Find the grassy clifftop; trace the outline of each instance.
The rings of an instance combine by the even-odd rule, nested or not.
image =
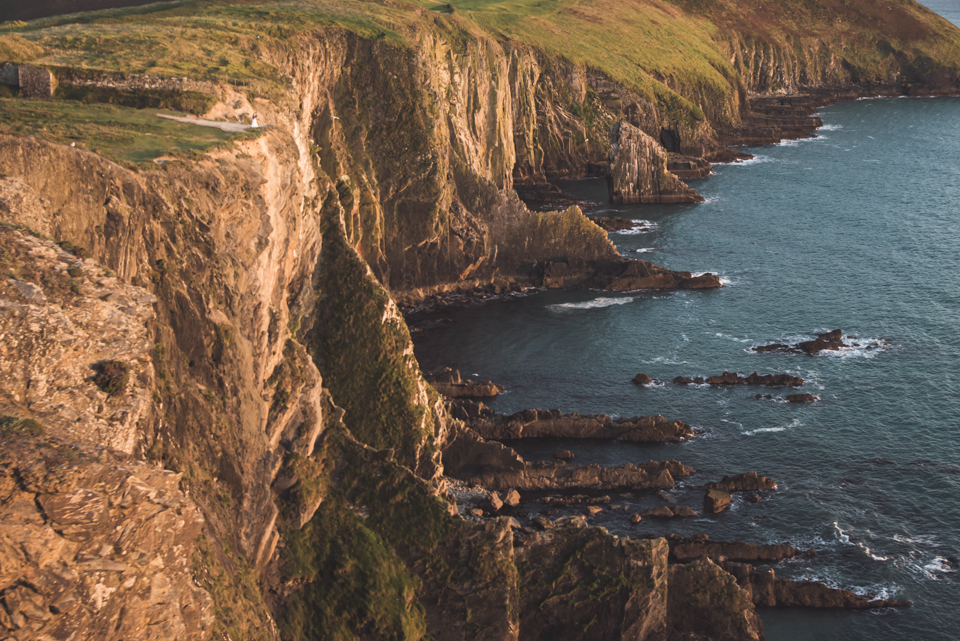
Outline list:
[[[748,41],[787,50],[816,46],[820,54],[838,58],[851,81],[887,80],[892,69],[904,79],[916,79],[936,67],[960,71],[960,30],[912,0],[786,0],[779,2],[738,2],[734,0],[456,0],[443,4],[425,0],[190,0],[0,25],[0,59],[119,72],[218,80],[250,87],[250,91],[265,92],[287,84],[286,71],[264,63],[264,51],[292,44],[298,34],[333,27],[344,28],[371,39],[385,39],[403,46],[415,46],[425,29],[443,28],[444,32],[462,33],[464,44],[472,36],[483,35],[518,42],[597,71],[629,87],[676,119],[702,120],[704,102],[734,101],[744,82],[730,55],[730,42]]]

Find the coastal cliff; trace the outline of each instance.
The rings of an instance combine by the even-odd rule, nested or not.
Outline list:
[[[471,442],[470,462],[516,457],[455,419],[421,374],[398,302],[456,290],[587,286],[612,290],[719,287],[719,280],[621,258],[606,233],[574,207],[552,213],[528,210],[512,186],[605,172],[611,150],[629,130],[648,154],[631,162],[633,185],[695,201],[695,193],[667,171],[670,153],[699,160],[729,157],[724,144],[757,123],[756,98],[816,90],[814,101],[877,91],[937,94],[956,91],[960,65],[949,47],[960,35],[914,3],[898,3],[894,14],[922,25],[909,34],[891,26],[885,45],[826,38],[816,44],[784,17],[785,36],[745,20],[721,24],[715,12],[741,13],[721,2],[677,2],[674,6],[642,3],[571,5],[523,19],[458,3],[427,8],[407,2],[181,3],[1,26],[0,58],[50,69],[73,98],[35,103],[0,93],[7,115],[42,105],[41,121],[0,115],[0,329],[0,409],[4,454],[0,466],[0,542],[16,562],[2,569],[0,628],[16,639],[60,634],[68,617],[101,638],[234,639],[404,638],[467,639],[581,638],[586,631],[608,639],[763,638],[748,589],[711,561],[668,567],[667,542],[623,540],[572,516],[542,531],[499,516],[464,511],[444,473],[463,442]],[[265,127],[200,139],[195,123],[153,133],[153,112],[175,106],[223,122],[247,121],[254,112]],[[599,48],[588,36],[620,30],[634,36]],[[681,58],[656,44],[664,33],[682,36]],[[576,26],[587,34],[566,52],[557,36]],[[53,542],[56,555],[31,549],[34,536]],[[854,14],[831,8],[822,20],[841,20]],[[145,116],[129,104],[135,97],[152,110]],[[652,476],[640,467],[611,476]]]

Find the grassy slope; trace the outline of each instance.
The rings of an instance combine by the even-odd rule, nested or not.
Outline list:
[[[674,4],[695,15],[701,16],[718,26],[720,38],[737,35],[750,37],[773,44],[788,45],[789,38],[820,39],[845,58],[865,79],[869,79],[874,70],[884,67],[884,61],[892,54],[902,53],[911,59],[920,57],[955,70],[960,68],[960,31],[945,19],[912,0],[792,0],[781,2],[744,2],[740,0],[671,0]]]
[[[187,0],[176,2],[0,25],[0,59],[113,71],[215,80],[246,86],[251,95],[274,95],[288,84],[282,71],[263,63],[262,50],[288,47],[298,33],[335,26],[405,46],[415,41],[417,32],[438,22],[466,32],[487,32],[497,37],[519,41],[601,71],[635,89],[673,120],[702,120],[698,100],[724,101],[736,91],[739,80],[718,43],[734,39],[750,39],[790,48],[803,39],[819,39],[850,63],[858,79],[880,79],[890,64],[921,60],[911,68],[921,73],[935,63],[960,70],[960,30],[911,0],[782,0],[778,2],[726,0],[451,0],[450,5],[423,0]]]
[[[96,152],[116,162],[129,166],[149,166],[152,160],[167,154],[172,154],[189,157],[196,153],[227,145],[236,140],[256,135],[260,132],[228,133],[215,128],[184,124],[156,117],[157,110],[140,110],[109,105],[89,105],[64,101],[29,101],[0,97],[0,132],[35,135],[64,144],[75,143],[78,147]]]

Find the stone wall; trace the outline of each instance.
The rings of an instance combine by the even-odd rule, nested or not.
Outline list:
[[[179,78],[166,78],[144,74],[94,74],[77,72],[69,69],[58,69],[57,76],[60,84],[66,87],[86,87],[109,88],[125,91],[166,90],[183,92],[190,91],[219,95],[220,91],[219,85],[215,82],[195,80],[183,77]]]
[[[20,95],[24,98],[52,98],[57,85],[57,80],[49,70],[43,68],[26,65],[20,65],[18,70],[19,74]]]

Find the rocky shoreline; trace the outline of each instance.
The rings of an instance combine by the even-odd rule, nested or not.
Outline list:
[[[494,518],[505,509],[523,547],[536,546],[545,534],[567,528],[584,528],[596,517],[620,514],[635,527],[647,519],[672,519],[697,516],[697,509],[673,503],[667,492],[682,482],[685,490],[703,490],[703,514],[718,514],[730,509],[734,492],[746,493],[748,502],[759,502],[764,494],[778,490],[775,480],[753,472],[724,476],[721,480],[695,485],[686,480],[696,471],[675,460],[610,467],[572,464],[577,452],[568,449],[555,452],[556,461],[526,462],[508,444],[529,439],[563,442],[566,447],[580,439],[641,443],[678,443],[697,435],[688,424],[658,416],[616,418],[531,408],[507,416],[491,410],[477,400],[483,396],[449,388],[451,382],[462,385],[458,372],[431,376],[437,391],[447,397],[449,415],[462,422],[459,435],[442,454],[447,474],[459,481],[492,493],[483,506],[468,508],[474,518]],[[741,541],[710,541],[706,534],[689,537],[667,536],[671,588],[686,593],[708,577],[730,577],[749,604],[748,608],[714,605],[711,614],[732,617],[752,629],[762,628],[751,608],[873,609],[906,606],[908,601],[885,599],[815,582],[779,578],[771,565],[785,559],[817,554],[815,550],[799,550],[787,544],[762,545]],[[819,100],[756,104],[763,115],[752,118],[736,135],[744,144],[800,136],[823,123],[798,113],[825,102]],[[806,383],[800,376],[778,373],[748,375],[727,371],[717,376],[673,378],[675,384],[731,386],[800,387]],[[861,345],[845,341],[839,329],[793,345],[775,344],[753,348],[758,353],[814,354]],[[546,265],[538,285],[564,287],[583,285],[584,280],[576,275],[581,265]],[[602,492],[619,492],[621,496],[661,493],[670,504],[634,512]],[[638,274],[629,284],[648,287],[659,275],[656,267],[639,261],[630,268]],[[636,227],[634,220],[600,216],[594,220],[608,233]],[[621,202],[647,202],[641,198],[612,195],[627,193],[614,188],[612,161],[607,174],[613,200]],[[797,393],[776,399],[790,403],[809,403],[819,400],[815,395]],[[503,389],[491,382],[476,382],[471,386],[499,393]],[[641,386],[658,382],[643,372],[632,380]],[[622,282],[613,280],[598,288],[617,291]],[[547,506],[536,509],[532,518],[527,511],[532,505]],[[704,172],[700,165],[684,168],[692,172]],[[669,195],[648,202],[670,202]],[[678,196],[678,202],[696,202],[684,196]],[[688,602],[683,605],[688,613],[695,608]],[[756,397],[774,400],[771,394]],[[510,498],[502,502],[498,493]]]

